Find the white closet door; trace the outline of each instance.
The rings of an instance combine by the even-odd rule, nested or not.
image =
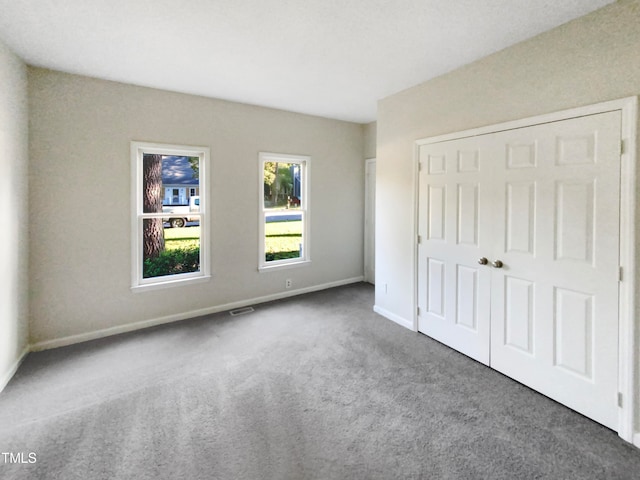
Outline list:
[[[616,111],[420,146],[419,157],[421,168],[419,178],[418,323],[420,331],[613,429],[618,427],[617,393],[620,195],[620,141],[621,113]],[[477,263],[485,256],[487,265]]]
[[[477,262],[492,249],[491,203],[491,162],[495,154],[491,135],[420,146],[419,156],[420,166],[419,187],[419,235],[421,239],[418,250],[418,330],[483,363],[489,364],[490,336],[490,268]]]
[[[492,208],[495,216],[491,257],[503,261],[504,267],[492,270],[491,307],[491,366],[507,375],[611,428],[617,429],[618,290],[619,274],[620,112],[611,112],[503,132],[496,137],[501,146],[502,156],[495,162],[494,185],[501,192]]]

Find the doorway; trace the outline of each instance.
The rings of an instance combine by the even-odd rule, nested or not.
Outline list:
[[[376,180],[376,158],[366,160],[365,165],[365,202],[364,255],[364,280],[369,283],[375,284],[375,224]]]

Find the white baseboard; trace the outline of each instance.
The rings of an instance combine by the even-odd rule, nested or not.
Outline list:
[[[410,330],[414,331],[413,321],[408,320],[403,318],[376,305],[374,305],[373,310],[377,313],[394,322]]]
[[[9,369],[0,376],[0,391],[1,393],[14,375],[23,361],[26,357],[30,350],[29,346],[27,345],[17,359]]]
[[[173,322],[212,314],[237,308],[253,305],[312,292],[363,281],[363,275],[351,278],[303,288],[268,295],[187,312],[142,321],[60,338],[38,342],[31,345],[31,351],[38,351],[56,348],[124,333]]]
[[[635,433],[633,439],[633,445],[639,448],[640,448],[640,431],[639,433]]]

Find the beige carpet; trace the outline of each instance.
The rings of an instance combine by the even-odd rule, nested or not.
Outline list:
[[[36,464],[5,464],[0,457],[0,479],[396,479],[640,479],[640,451],[621,441],[615,433],[426,337],[407,330],[373,313],[373,288],[367,284],[357,284],[257,306],[254,313],[236,317],[220,314],[31,355],[0,397],[0,452],[35,452]]]

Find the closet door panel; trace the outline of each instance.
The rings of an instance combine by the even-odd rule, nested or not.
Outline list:
[[[481,141],[477,139],[465,139],[422,146],[419,152],[420,169],[419,184],[419,218],[418,232],[422,240],[418,247],[418,330],[485,364],[489,364],[490,296],[490,267],[477,262],[491,247],[490,197],[494,194],[489,187],[492,151],[490,139],[486,138]]]
[[[509,376],[611,428],[617,428],[618,294],[619,250],[620,112],[611,112],[503,132],[496,136],[505,153],[504,161],[497,162],[494,187],[503,192],[504,204],[493,205],[496,212],[502,212],[492,255],[503,262],[503,267],[492,271],[491,308],[491,366]],[[527,144],[535,151],[530,162],[522,152],[517,163],[510,160],[514,145]]]
[[[620,111],[615,111],[420,146],[418,233],[422,240],[418,247],[418,329],[422,332],[609,427],[618,428],[617,392],[620,195]]]

